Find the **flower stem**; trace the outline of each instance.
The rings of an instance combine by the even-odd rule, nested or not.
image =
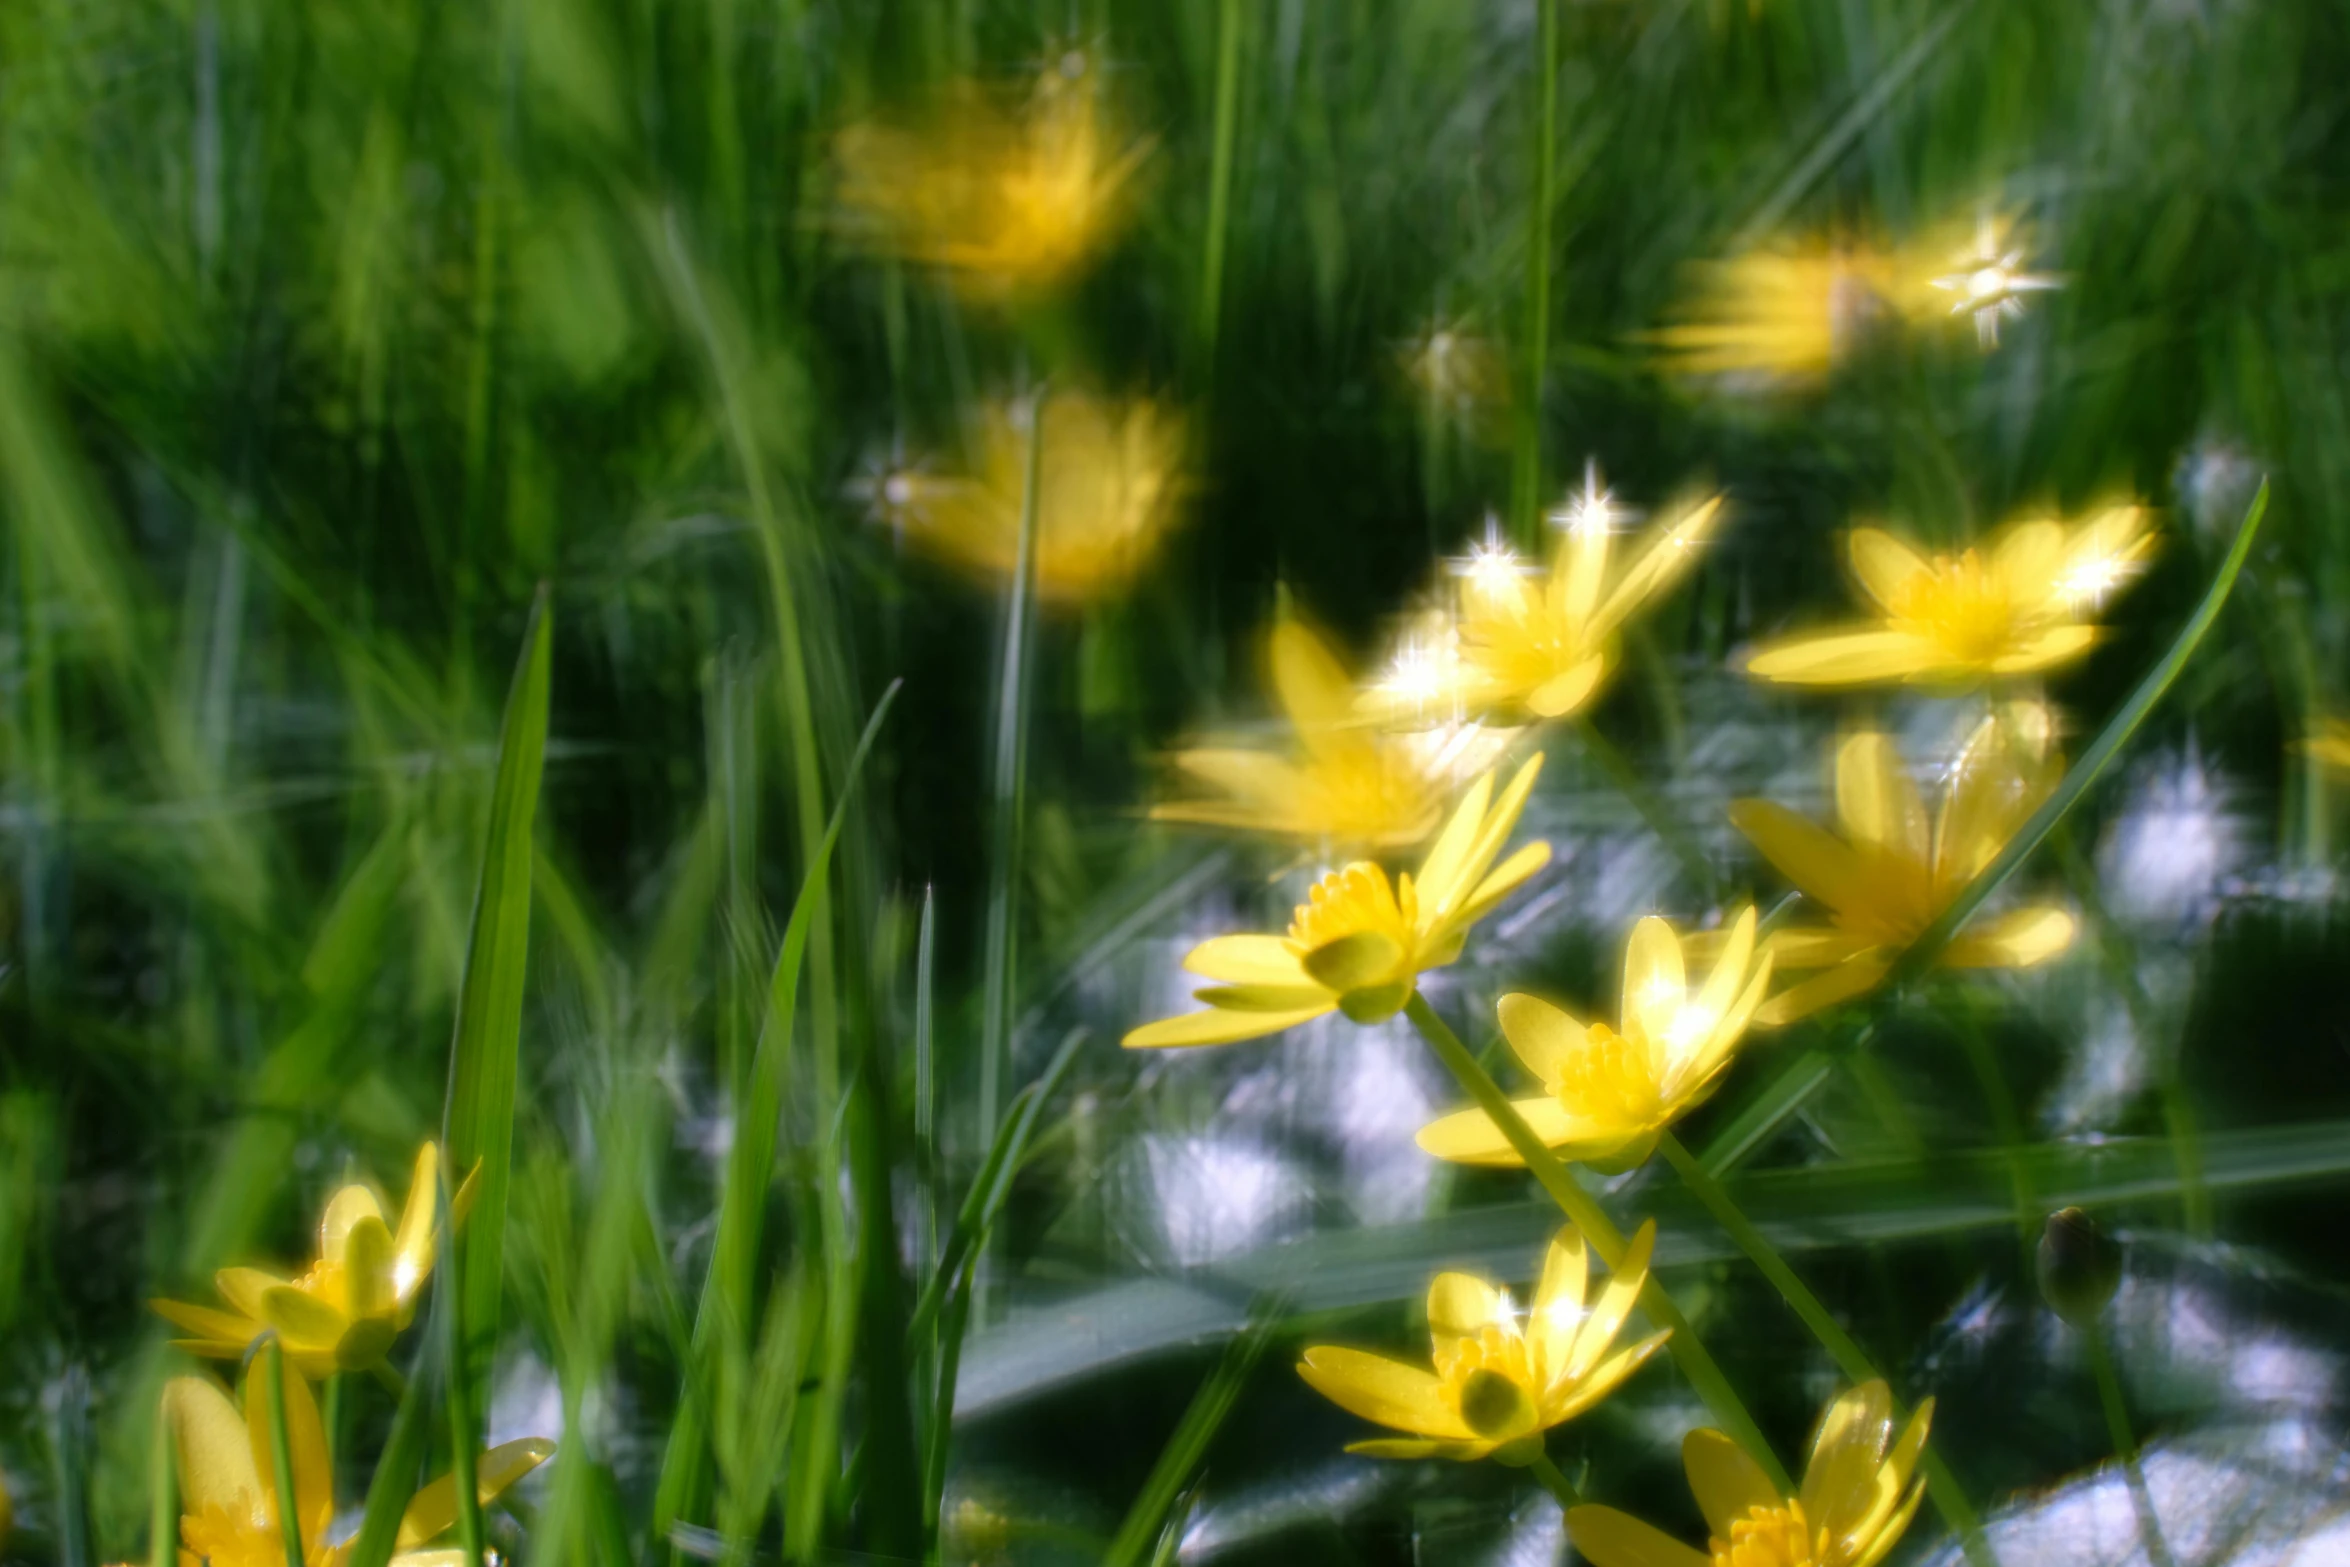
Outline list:
[[[1527,1126],[1501,1089],[1421,995],[1414,992],[1405,1013],[1451,1074],[1498,1126],[1539,1183],[1611,1269],[1621,1260],[1625,1244],[1621,1233],[1560,1160]],[[1689,1383],[1725,1429],[1762,1467],[1783,1494],[1794,1495],[1793,1484],[1728,1380],[1653,1272],[1639,1300],[1649,1319],[1672,1333],[1667,1346]]]
[[[266,1403],[276,1507],[287,1567],[304,1567],[304,1552],[300,1529],[300,1510],[294,1479],[284,1392],[284,1368],[282,1347],[273,1334],[263,1350],[263,1390]]]
[[[2142,1536],[2153,1567],[2175,1567],[2142,1468],[2118,1376],[2101,1325],[2092,1318],[2083,1329],[2086,1346],[2115,1451],[2122,1464]]]
[[[1545,1452],[1534,1457],[1526,1467],[1550,1490],[1564,1511],[1582,1505],[1583,1499],[1578,1491]]]
[[[1689,1189],[1776,1289],[1848,1378],[1857,1383],[1884,1379],[1871,1360],[1738,1207],[1725,1190],[1668,1129],[1660,1138],[1659,1147]],[[1983,1534],[1980,1520],[1944,1461],[1930,1446],[1922,1457],[1929,1493],[1947,1524],[1960,1535],[1968,1560],[1977,1567],[1997,1567],[1997,1560]]]

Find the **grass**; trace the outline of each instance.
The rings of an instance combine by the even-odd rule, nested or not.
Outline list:
[[[1717,808],[1754,793],[1809,807],[1825,740],[1860,717],[1941,735],[1959,697],[1784,698],[1736,678],[1738,648],[1843,613],[1837,534],[1871,517],[1956,544],[2023,510],[2133,492],[2162,509],[2165,544],[2087,659],[2052,680],[2072,770],[2002,857],[1902,960],[1898,992],[1755,1045],[1682,1140],[1905,1396],[1937,1396],[1935,1450],[1991,1532],[2109,1460],[2124,1391],[2158,1491],[2164,1451],[2228,1441],[2246,1406],[2165,1349],[2160,1302],[2339,1356],[2342,1077],[2332,1032],[2341,788],[2298,742],[2350,702],[2350,403],[2340,389],[2350,268],[2350,29],[2332,7],[1815,0],[1301,6],[518,0],[510,7],[23,0],[0,30],[0,1408],[10,1563],[159,1559],[185,1498],[153,1428],[165,1378],[200,1373],[144,1302],[207,1299],[223,1265],[306,1266],[324,1199],[347,1179],[392,1180],[436,1136],[476,1195],[384,1380],[353,1370],[322,1392],[356,1567],[382,1567],[417,1486],[540,1424],[558,1456],[449,1537],[521,1561],[1397,1561],[1492,1551],[1542,1489],[1522,1472],[1343,1459],[1360,1435],[1286,1369],[1307,1341],[1410,1346],[1429,1275],[1466,1259],[1520,1284],[1545,1227],[1521,1177],[1423,1178],[1404,1120],[1450,1103],[1400,1034],[1335,1032],[1177,1059],[1113,1046],[1178,1001],[1174,946],[1215,930],[1279,929],[1320,852],[1147,824],[1171,746],[1265,717],[1259,645],[1285,595],[1376,666],[1390,628],[1494,513],[1524,537],[1588,454],[1633,505],[1718,483],[1738,519],[1689,582],[1645,613],[1597,707],[1559,731],[1530,820],[1560,859],[1430,990],[1481,1059],[1502,989],[1599,998],[1633,914],[1700,924],[1778,886]],[[1099,250],[1042,286],[1003,296],[883,254],[840,207],[835,132],[869,116],[914,121],[952,77],[1017,89],[1078,66],[1149,154]],[[953,476],[978,399],[1034,391],[1161,394],[1192,420],[1179,521],[1131,580],[1075,606],[1036,594],[1043,442],[1032,441],[1014,582],[959,578],[858,486],[902,453]],[[2030,267],[2063,277],[1983,354],[1965,321],[1860,334],[1821,378],[1779,389],[1664,374],[1650,335],[1680,317],[1694,264],[1780,237],[1922,244],[1992,204],[2024,214]],[[1653,1171],[1578,1192],[1613,1224],[1660,1219],[1659,1278],[1791,1469],[1830,1362],[1694,1205]],[[1672,1446],[1697,1402],[1676,1371],[1651,1369],[1551,1446],[1579,1490],[1697,1538]],[[2134,1240],[2132,1281],[2094,1386],[2043,1329],[2015,1229],[2070,1201]],[[2018,977],[1953,976],[1930,960],[2010,876],[2065,892],[2090,928],[2065,962]],[[1441,389],[1398,368],[1442,323],[1497,371]],[[1955,1544],[1929,1513],[1896,1562]],[[2340,1407],[2320,1399],[2307,1440],[2339,1445]]]

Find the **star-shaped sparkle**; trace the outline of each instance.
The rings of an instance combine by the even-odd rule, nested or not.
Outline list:
[[[1959,295],[1950,314],[1972,313],[1980,347],[1986,351],[1998,347],[2000,318],[2020,318],[2024,312],[2021,295],[2060,288],[2061,280],[2054,276],[2020,271],[2024,251],[2019,247],[2003,249],[1998,225],[1988,216],[1979,222],[1974,249],[1960,260],[1961,271],[1932,280],[1934,287]]]

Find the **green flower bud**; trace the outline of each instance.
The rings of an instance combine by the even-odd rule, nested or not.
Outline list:
[[[2038,1246],[2037,1259],[2040,1288],[2049,1306],[2076,1328],[2092,1322],[2112,1299],[2122,1275],[2121,1247],[2105,1236],[2089,1215],[2075,1206],[2050,1215]]]

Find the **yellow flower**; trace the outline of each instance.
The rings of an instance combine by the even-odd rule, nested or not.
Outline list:
[[[1665,920],[1652,916],[1637,922],[1627,945],[1618,1030],[1601,1023],[1588,1024],[1529,994],[1508,994],[1498,1003],[1502,1031],[1521,1061],[1544,1084],[1545,1095],[1512,1103],[1534,1134],[1564,1157],[1610,1173],[1634,1168],[1648,1157],[1665,1128],[1714,1091],[1765,992],[1772,966],[1769,953],[1757,951],[1755,911],[1748,907],[1731,923],[1710,975],[1693,990],[1686,974],[1682,941]],[[1496,1123],[1480,1108],[1453,1113],[1423,1128],[1416,1139],[1423,1150],[1439,1158],[1478,1165],[1515,1166],[1523,1162]]]
[[[183,1567],[286,1567],[265,1382],[258,1374],[246,1375],[242,1412],[215,1383],[200,1377],[173,1378],[164,1389],[160,1411],[173,1440],[179,1470]],[[315,1401],[304,1378],[289,1372],[282,1383],[296,1516],[306,1567],[337,1567],[350,1554],[351,1542],[331,1546],[325,1541],[335,1513],[329,1446]],[[456,1567],[465,1559],[459,1550],[417,1550],[452,1527],[458,1516],[453,1478],[445,1476],[415,1493],[403,1515],[396,1539],[395,1567]],[[530,1437],[482,1452],[477,1461],[477,1495],[485,1505],[551,1455],[556,1444]]]
[[[1490,1456],[1519,1466],[1542,1454],[1542,1433],[1594,1407],[1666,1342],[1666,1331],[1607,1353],[1645,1284],[1656,1226],[1644,1222],[1603,1290],[1587,1301],[1589,1259],[1583,1237],[1570,1226],[1553,1238],[1531,1308],[1520,1315],[1507,1292],[1471,1275],[1447,1271],[1432,1281],[1427,1301],[1434,1370],[1337,1345],[1307,1348],[1298,1372],[1316,1390],[1354,1414],[1413,1436],[1353,1442],[1346,1451],[1375,1457],[1474,1460]]]
[[[1355,687],[1335,657],[1315,635],[1293,619],[1277,622],[1270,641],[1271,682],[1299,743],[1297,761],[1259,750],[1196,747],[1177,753],[1173,762],[1185,773],[1225,794],[1226,799],[1168,802],[1152,808],[1153,819],[1237,828],[1367,849],[1420,843],[1436,828],[1453,779],[1496,755],[1509,736],[1480,728],[1415,734],[1380,732],[1358,713]]]
[[[1851,350],[1894,282],[1894,266],[1889,257],[1866,245],[1839,241],[1817,241],[1763,248],[1697,269],[1701,285],[1682,323],[1654,333],[1670,368],[1686,374],[1754,376],[1768,380],[1811,381],[1822,377]]]
[[[1322,878],[1297,908],[1286,936],[1255,934],[1211,938],[1190,952],[1184,967],[1217,983],[1195,993],[1210,1009],[1143,1025],[1124,1037],[1127,1048],[1223,1044],[1268,1035],[1337,1010],[1358,1023],[1380,1022],[1400,1012],[1414,994],[1418,975],[1456,960],[1472,925],[1549,860],[1550,846],[1541,840],[1523,846],[1496,868],[1492,865],[1516,824],[1543,759],[1539,754],[1525,763],[1491,807],[1492,773],[1475,780],[1429,852],[1416,881],[1408,872],[1392,883],[1379,865],[1360,861]]]
[[[165,1300],[150,1302],[157,1313],[196,1336],[174,1346],[208,1358],[241,1359],[259,1336],[274,1329],[289,1360],[306,1375],[321,1376],[336,1370],[366,1370],[381,1362],[399,1332],[411,1321],[419,1292],[435,1262],[439,1205],[439,1149],[429,1142],[420,1148],[396,1235],[387,1225],[374,1191],[359,1184],[346,1185],[329,1201],[321,1224],[319,1260],[298,1279],[288,1281],[254,1268],[230,1267],[216,1274],[216,1286],[232,1309],[224,1311]],[[472,1199],[471,1177],[452,1199],[456,1217],[461,1221]]]
[[[2099,628],[2085,622],[2111,593],[2136,573],[2155,545],[2146,511],[2135,505],[2113,507],[2077,525],[2038,519],[2011,524],[1983,551],[1925,556],[1881,529],[1855,529],[1848,551],[1855,576],[1877,611],[1867,623],[1781,640],[1749,655],[1745,670],[1756,679],[1810,686],[1851,686],[1903,681],[1954,684],[2042,672],[2082,656],[2097,639]]]
[[[1924,1401],[1895,1438],[1891,1396],[1883,1381],[1871,1381],[1843,1393],[1826,1408],[1815,1431],[1799,1496],[1785,1499],[1749,1455],[1718,1430],[1699,1429],[1686,1436],[1683,1449],[1687,1479],[1710,1528],[1709,1552],[1697,1551],[1613,1507],[1589,1505],[1572,1508],[1566,1521],[1576,1548],[1597,1567],[1874,1567],[1897,1543],[1919,1506],[1925,1483],[1911,1480],[1926,1443],[1934,1401]]]
[[[1006,116],[978,89],[967,84],[948,92],[945,108],[920,130],[874,122],[850,127],[836,141],[842,203],[870,224],[883,244],[910,261],[944,270],[965,294],[994,299],[1059,284],[1107,248],[1131,210],[1134,176],[1150,150],[1148,141],[1122,141],[1111,128],[1085,56],[1074,51],[1038,79],[1019,113]]]
[[[2350,771],[2350,720],[2327,718],[2318,722],[2313,733],[2300,742],[2300,748],[2331,770]]]
[[[1539,719],[1557,719],[1577,711],[1590,700],[1616,656],[1618,630],[1644,602],[1669,588],[1693,566],[1722,513],[1722,497],[1710,497],[1651,527],[1628,555],[1613,563],[1613,519],[1606,495],[1593,484],[1581,501],[1552,518],[1560,533],[1548,571],[1530,576],[1507,550],[1493,544],[1476,549],[1462,566],[1456,654],[1436,670],[1437,695],[1470,710],[1523,709]],[[1365,707],[1384,716],[1405,717],[1407,707],[1426,707],[1426,693],[1400,690],[1392,684],[1365,694]]]
[[[1038,443],[1038,485],[1033,554],[1035,593],[1046,602],[1080,604],[1123,586],[1148,558],[1177,514],[1186,489],[1184,421],[1171,407],[1147,400],[1108,402],[1070,391],[1042,398],[1043,426]],[[891,518],[917,544],[965,569],[1008,580],[1017,569],[1029,459],[1032,402],[1004,400],[987,407],[977,433],[977,472],[965,480],[896,473],[880,487],[886,499],[894,482],[908,497]]]
[[[1986,720],[1968,741],[1951,771],[1931,829],[1918,791],[1890,738],[1870,731],[1850,735],[1837,748],[1835,787],[1841,839],[1775,802],[1746,798],[1731,806],[1731,821],[1789,881],[1828,911],[1828,923],[1781,928],[1769,944],[1780,968],[1825,971],[1769,1000],[1757,1016],[1764,1025],[1780,1025],[1873,988],[1893,961],[1994,858],[2060,780],[2062,766],[2049,741],[2046,709],[2019,703],[2009,714]],[[2054,905],[2032,905],[2000,915],[1953,939],[1938,961],[1954,967],[2021,967],[2034,965],[2066,949],[2075,934],[2072,916]]]

